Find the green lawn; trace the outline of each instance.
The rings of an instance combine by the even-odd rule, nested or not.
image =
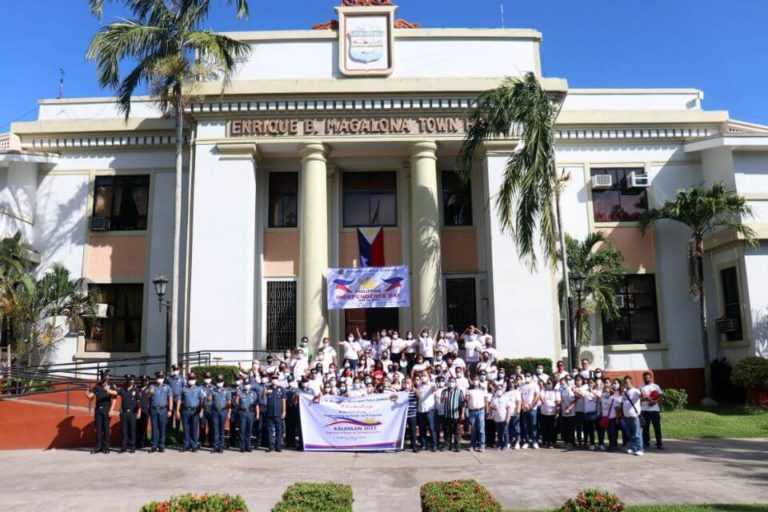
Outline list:
[[[746,504],[738,505],[717,504],[713,505],[659,505],[627,506],[624,512],[768,512],[768,505],[754,505]],[[505,511],[508,512],[554,512],[549,510],[539,509],[541,510],[517,511]],[[558,509],[553,509],[556,512]]]
[[[714,438],[743,438],[768,437],[768,410],[762,409],[750,409],[738,407],[732,408],[722,408],[717,410],[689,409],[678,411],[669,411],[662,412],[662,430],[664,438],[671,439]]]

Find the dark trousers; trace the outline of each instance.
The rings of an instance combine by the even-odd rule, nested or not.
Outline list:
[[[266,406],[260,406],[260,418],[255,422],[254,427],[254,434],[256,437],[256,446],[266,447],[265,448],[269,446],[269,435],[267,423],[266,418]]]
[[[444,434],[445,442],[448,443],[449,449],[455,447],[457,450],[460,446],[459,425],[459,420],[451,418],[444,418]]]
[[[251,451],[251,440],[253,432],[253,427],[255,419],[255,412],[251,410],[247,411],[239,411],[239,423],[240,449],[242,450]]]
[[[532,444],[537,443],[538,436],[537,413],[536,408],[529,411],[521,411],[520,417],[522,436],[525,442]]]
[[[609,449],[616,449],[618,446],[618,433],[620,429],[620,424],[618,418],[614,418],[609,420],[608,430],[609,444]]]
[[[96,438],[96,451],[108,451],[110,448],[110,427],[109,408],[96,407],[94,411]]]
[[[269,436],[269,449],[281,450],[284,431],[284,426],[282,417],[266,417]]]
[[[564,416],[560,416],[561,431],[561,435],[564,443],[571,444],[571,445],[575,444],[574,432],[574,417]]]
[[[575,412],[574,421],[573,419],[575,437],[576,441],[580,446],[585,443],[584,433],[585,415],[583,412]]]
[[[158,408],[153,407],[150,411],[152,434],[152,448],[155,449],[164,448],[166,439],[167,415],[168,410],[166,407]]]
[[[494,427],[496,439],[494,446],[499,449],[505,449],[509,442],[508,422],[494,422]]]
[[[136,411],[122,411],[120,414],[120,418],[122,434],[121,447],[123,451],[130,450],[135,450],[136,446],[136,438],[137,428]]]
[[[595,445],[595,431],[597,416],[596,412],[588,412],[584,414],[583,426],[584,438],[584,443],[586,446],[587,442],[591,445]]]
[[[299,407],[291,406],[287,408],[285,425],[286,435],[286,447],[296,447],[296,438],[297,426],[299,422]]]
[[[417,420],[416,416],[408,417],[407,418],[406,428],[407,426],[407,434],[410,439],[411,447],[413,450],[417,450],[417,440],[416,436]]]
[[[211,412],[207,409],[203,414],[202,418],[199,419],[199,434],[200,446],[205,446],[207,442],[208,446],[213,446],[212,430],[211,423]]]
[[[555,415],[542,415],[539,417],[541,428],[542,442],[552,444],[556,443],[557,437],[555,427]]]
[[[231,412],[229,426],[229,447],[231,448],[239,446],[240,442],[239,433],[239,411],[234,408]]]
[[[496,435],[497,423],[490,418],[486,418],[485,421],[486,443],[488,447],[493,448],[498,448],[496,441]]]
[[[444,415],[438,414],[436,410],[435,415],[435,425],[437,433],[437,441],[438,449],[446,445],[448,441],[448,435],[445,429],[445,419]],[[441,445],[440,438],[441,434],[442,434],[443,441]]]
[[[659,447],[663,445],[660,418],[660,411],[642,411],[642,416],[644,421],[642,426],[643,446],[646,447],[650,446],[650,427],[653,426],[655,437],[656,446]]]
[[[141,413],[141,417],[137,419],[136,444],[138,449],[143,449],[147,441],[146,437],[150,419],[150,414],[149,409],[145,410],[142,409]]]
[[[427,441],[426,436],[428,430],[430,434],[430,442],[429,446],[433,449],[437,449],[438,445],[438,438],[435,423],[435,414],[434,410],[423,413],[417,413],[417,420],[419,431],[419,443],[423,448],[427,448]]]
[[[184,446],[185,449],[196,450],[199,444],[199,411],[195,408],[185,408],[182,412],[183,440]]]
[[[224,433],[227,414],[227,410],[225,409],[218,411],[214,409],[211,413],[211,426],[213,441],[212,441],[214,450],[218,451],[222,451],[224,447]]]
[[[175,413],[173,413],[170,420],[167,424],[166,429],[172,432],[171,440],[171,444],[178,443],[182,438],[182,421],[176,418]],[[171,411],[175,412],[176,410],[179,400],[174,398]]]

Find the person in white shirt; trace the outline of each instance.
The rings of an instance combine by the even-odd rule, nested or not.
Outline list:
[[[555,446],[557,441],[557,434],[555,430],[555,422],[560,406],[561,400],[559,391],[555,390],[554,381],[548,380],[545,384],[544,390],[541,393],[540,421],[543,446],[546,448],[551,448]]]
[[[491,363],[496,361],[497,352],[493,345],[493,336],[489,334],[485,334],[482,341],[483,345],[483,353],[488,352]]]
[[[401,353],[405,350],[406,345],[406,341],[404,339],[400,338],[397,331],[394,331],[391,337],[390,350],[391,359],[394,361],[399,361]]]
[[[489,403],[488,393],[480,386],[480,380],[476,377],[473,381],[472,388],[467,391],[465,395],[471,429],[471,449],[481,452],[485,452],[485,418]]]
[[[457,346],[457,350],[458,348],[458,335],[455,330],[454,326],[449,324],[447,330],[445,334],[446,339],[449,345],[450,345],[455,342]]]
[[[618,425],[617,426],[618,411],[622,399],[620,391],[621,385],[617,378],[613,383],[609,378],[605,378],[599,403],[599,415],[597,424],[598,440],[600,450],[605,450],[605,435],[607,432],[609,444],[608,448],[611,452],[617,448],[617,439]]]
[[[546,384],[550,379],[549,375],[547,375],[544,371],[544,367],[540,364],[536,366],[535,372],[534,379],[539,382]]]
[[[534,449],[538,449],[537,410],[540,396],[538,384],[534,382],[530,374],[525,374],[525,383],[520,388],[521,402],[522,400],[521,411],[521,435],[524,441],[522,448],[524,449],[530,446]]]
[[[423,356],[425,360],[431,364],[434,358],[435,340],[431,338],[430,333],[428,329],[424,328],[421,332],[418,342],[418,353]]]
[[[362,350],[360,342],[356,340],[354,335],[349,334],[346,341],[339,341],[339,345],[344,351],[344,361],[346,366],[348,364],[350,369],[355,372],[358,366],[359,360],[359,355]]]
[[[271,375],[278,370],[278,363],[271,354],[266,357],[266,365],[264,369],[266,374]]]
[[[477,372],[476,367],[480,360],[480,357],[483,346],[478,339],[478,335],[474,333],[464,335],[465,343],[465,352],[466,362],[471,375]]]
[[[516,385],[513,379],[511,377],[507,380],[506,389],[507,389],[506,393],[510,406],[510,419],[508,425],[508,444],[513,445],[515,450],[519,450],[521,445],[520,416],[522,402],[519,390]]]
[[[644,455],[642,433],[640,424],[641,406],[641,401],[642,395],[639,389],[633,387],[631,376],[625,376],[623,383],[624,389],[622,395],[622,423],[628,438],[628,448],[627,453],[639,456]]]
[[[456,387],[463,392],[465,396],[470,387],[469,378],[465,377],[465,373],[464,369],[459,367],[455,369],[456,381]]]
[[[585,413],[584,409],[585,401],[585,395],[588,391],[588,387],[584,378],[579,374],[577,374],[574,379],[575,384],[573,390],[576,399],[574,423],[574,427],[576,442],[578,448],[585,448],[584,430],[585,424]]]
[[[302,377],[304,377],[309,367],[309,362],[304,350],[305,349],[300,348],[295,352],[297,352],[293,362],[292,372],[296,381],[300,381]]]
[[[578,370],[578,374],[584,379],[585,383],[587,379],[594,377],[593,373],[590,368],[590,364],[589,360],[585,358],[581,362],[581,369]]]
[[[569,375],[560,380],[559,392],[561,397],[560,424],[561,430],[561,434],[566,450],[572,450],[575,448],[574,423],[576,400],[572,387],[572,377]]]
[[[352,388],[347,390],[347,396],[353,398],[358,397],[362,397],[366,395],[366,389],[361,378],[358,376],[354,376],[353,381]]]
[[[444,375],[438,375],[435,380],[436,385],[435,402],[435,424],[438,437],[438,450],[442,451],[447,442],[450,442],[449,432],[446,428],[445,417],[445,404],[443,398],[443,393],[446,389],[446,381]],[[441,444],[439,438],[442,431],[443,441]]]
[[[496,380],[496,374],[497,372],[496,367],[493,363],[491,358],[486,349],[481,354],[481,359],[477,366],[477,372],[480,373],[484,371],[488,376],[489,380],[494,381]]]
[[[435,347],[436,351],[440,351],[444,354],[448,352],[448,344],[447,340],[445,336],[445,331],[441,329],[437,333],[435,337]]]
[[[552,377],[554,378],[556,387],[559,384],[560,380],[564,378],[569,375],[569,374],[565,368],[563,361],[558,361],[556,365],[556,369]]]
[[[426,449],[429,444],[431,452],[437,451],[438,445],[438,436],[435,423],[435,395],[437,391],[435,383],[430,381],[430,376],[429,372],[425,371],[413,377],[414,387],[418,401],[417,410],[417,421],[419,432],[419,443],[422,449]],[[431,437],[428,443],[426,437],[428,429]]]
[[[600,396],[600,392],[596,384],[593,379],[589,379],[587,383],[587,391],[583,394],[584,410],[584,441],[589,450],[596,450],[595,439],[595,430],[597,419],[598,404]]]
[[[331,344],[329,338],[325,337],[322,341],[321,347],[319,348],[318,353],[323,353],[323,365],[327,374],[327,370],[330,364],[338,365],[337,354],[336,350]]]
[[[510,403],[509,397],[505,392],[503,384],[497,384],[492,387],[494,387],[492,396],[489,405],[492,419],[495,424],[496,440],[494,444],[499,451],[505,450],[509,450],[509,438],[508,425],[510,420],[512,407]]]
[[[411,331],[406,331],[405,342],[406,340],[405,350],[405,354],[407,362],[408,370],[409,375],[415,361],[417,350],[418,352],[418,341],[413,339],[413,335]]]
[[[389,350],[391,346],[391,337],[388,335],[386,330],[382,330],[378,341],[378,345],[374,353],[375,357],[380,358],[382,353]]]
[[[431,368],[430,362],[425,360],[424,356],[421,354],[416,355],[416,360],[411,371],[411,378],[413,379],[416,374],[420,374],[426,370]]]
[[[642,396],[641,403],[641,409],[643,421],[642,427],[643,437],[643,446],[650,446],[650,427],[653,426],[655,436],[656,448],[663,449],[660,415],[660,403],[663,398],[663,392],[661,388],[653,382],[653,378],[651,372],[645,372],[643,375],[644,384],[640,388]]]

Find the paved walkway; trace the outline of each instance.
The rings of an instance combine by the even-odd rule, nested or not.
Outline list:
[[[419,488],[425,481],[472,478],[487,486],[505,507],[515,509],[557,506],[582,488],[594,485],[617,493],[627,503],[768,503],[768,440],[735,440],[668,441],[667,451],[650,451],[642,458],[619,454],[552,450],[473,453],[403,453],[358,454],[285,452],[213,455],[207,452],[190,453],[90,455],[87,451],[69,450],[0,452],[0,507],[3,511],[20,510],[78,511],[137,511],[143,503],[182,493],[224,492],[243,495],[252,512],[270,511],[288,485],[297,481],[338,481],[353,485],[356,511],[406,512],[419,510]]]

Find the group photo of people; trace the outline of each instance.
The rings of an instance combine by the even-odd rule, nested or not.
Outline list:
[[[471,326],[459,333],[451,326],[434,334],[426,327],[415,336],[408,330],[402,338],[398,331],[383,329],[370,335],[356,331],[334,345],[328,337],[313,347],[305,336],[295,348],[246,363],[239,361],[232,376],[188,373],[174,364],[169,373],[157,372],[153,377],[126,375],[114,386],[107,371],[86,394],[94,403],[97,443],[92,453],[110,453],[109,417],[119,415],[122,434],[120,452],[163,452],[171,441],[182,451],[196,452],[203,447],[217,454],[227,449],[250,453],[255,449],[279,452],[284,448],[303,450],[299,398],[303,395],[317,401],[327,395],[354,398],[370,395],[409,393],[404,447],[414,452],[428,451],[554,449],[623,452],[641,457],[651,444],[651,428],[656,449],[663,449],[660,413],[663,393],[650,372],[644,373],[642,382],[634,382],[631,376],[609,376],[585,359],[569,371],[562,360],[549,369],[542,364],[526,371],[520,364],[508,369],[498,358],[489,329]]]

